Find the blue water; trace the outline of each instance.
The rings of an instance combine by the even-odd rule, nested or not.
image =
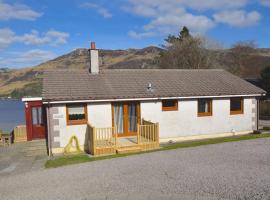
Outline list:
[[[0,129],[1,129],[6,132],[11,132],[15,126],[23,124],[25,124],[24,108],[24,104],[22,101],[8,100],[0,100]]]

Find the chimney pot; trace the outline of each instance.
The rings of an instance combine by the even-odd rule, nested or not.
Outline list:
[[[95,42],[91,42],[91,49],[96,49],[96,43]]]

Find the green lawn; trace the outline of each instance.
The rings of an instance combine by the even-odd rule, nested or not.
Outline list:
[[[80,163],[88,162],[92,161],[108,159],[127,156],[152,152],[158,151],[162,151],[175,149],[182,148],[194,147],[204,145],[215,144],[229,142],[233,142],[237,141],[254,139],[261,138],[265,138],[270,137],[270,133],[266,133],[262,134],[253,134],[238,136],[227,137],[210,139],[192,141],[163,145],[162,145],[160,149],[155,150],[151,151],[142,152],[127,154],[118,154],[106,156],[94,157],[89,157],[89,156],[85,154],[66,156],[64,156],[57,158],[52,159],[47,161],[45,165],[46,168],[54,168],[62,166]]]

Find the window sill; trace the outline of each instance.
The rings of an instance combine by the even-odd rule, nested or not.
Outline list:
[[[230,115],[240,115],[244,114],[243,111],[230,111]]]
[[[77,120],[79,121],[68,121],[67,124],[68,126],[77,125],[86,125],[87,123],[87,121],[85,120],[81,121]]]
[[[198,113],[198,117],[207,117],[212,116],[212,113]]]
[[[167,111],[178,111],[178,108],[162,108],[162,111],[166,112]]]

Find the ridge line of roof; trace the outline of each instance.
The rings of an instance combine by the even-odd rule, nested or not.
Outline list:
[[[139,71],[168,71],[166,72],[175,71],[227,71],[223,69],[101,69],[100,72],[101,75],[104,71],[105,73],[110,72],[120,72]],[[43,72],[88,72],[88,69],[58,69],[54,70],[50,69],[51,70],[46,70]]]

